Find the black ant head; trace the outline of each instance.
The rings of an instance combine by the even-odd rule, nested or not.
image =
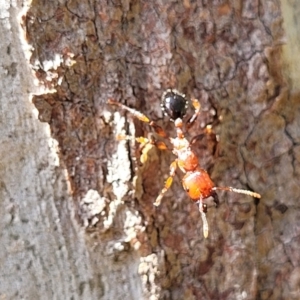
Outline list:
[[[188,101],[185,95],[178,92],[177,90],[173,89],[168,89],[163,93],[161,101],[161,105],[162,109],[167,116],[173,121],[174,121],[179,118],[182,119],[186,112],[188,104]]]

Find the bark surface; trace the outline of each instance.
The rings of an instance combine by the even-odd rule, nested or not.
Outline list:
[[[297,26],[294,22],[300,7],[295,1],[254,0],[234,1],[43,1],[35,0],[21,12],[21,6],[9,6],[7,1],[0,7],[1,145],[1,199],[0,298],[13,299],[298,299],[300,282],[300,212],[299,208],[300,138],[300,111],[297,60],[299,56]],[[151,128],[105,102],[111,97],[146,114],[164,128],[170,136],[175,136],[174,125],[163,116],[160,107],[160,96],[170,86],[200,100],[203,112],[187,135],[189,139],[201,133],[206,125],[212,125],[215,138],[207,137],[196,142],[193,146],[204,168],[208,171],[216,185],[255,190],[263,196],[260,201],[235,193],[219,193],[220,208],[209,207],[207,216],[210,229],[208,240],[203,238],[201,219],[196,205],[189,200],[181,185],[182,174],[178,171],[173,184],[158,208],[152,206],[169,172],[169,165],[174,159],[172,153],[159,150],[150,145],[140,145],[126,141],[116,142],[115,135],[122,133],[139,136],[151,135]]]

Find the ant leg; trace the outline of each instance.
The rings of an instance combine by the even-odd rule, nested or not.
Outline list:
[[[170,168],[170,172],[169,176],[166,181],[164,187],[154,203],[155,206],[159,206],[164,195],[170,187],[172,185],[173,179],[174,178],[177,167],[177,159],[171,163]]]
[[[118,141],[125,140],[130,140],[135,141],[139,143],[143,146],[147,144],[151,144],[157,147],[158,149],[163,150],[170,150],[165,143],[161,141],[157,141],[154,139],[149,140],[148,138],[142,137],[137,137],[126,135],[119,134],[117,135],[117,139]]]
[[[203,199],[201,197],[199,201],[198,200],[199,208],[199,212],[200,212],[203,224],[203,232],[204,238],[207,238],[208,236],[208,231],[209,229],[207,219],[206,220],[207,205],[203,203]]]
[[[200,113],[201,109],[201,106],[198,100],[194,98],[190,101],[192,101],[192,104],[195,110],[194,114],[193,115],[188,121],[186,125],[187,129],[190,129],[191,127],[194,123]]]
[[[230,187],[213,187],[212,189],[213,191],[220,190],[233,192],[247,195],[257,198],[261,198],[261,195],[255,192],[250,191],[248,190],[238,189]]]
[[[158,125],[153,121],[151,120],[145,115],[140,112],[114,100],[110,98],[107,102],[109,104],[115,105],[129,112],[135,117],[141,121],[149,124],[155,131],[158,135],[164,138],[166,138],[168,137],[165,131]]]
[[[191,145],[195,144],[198,140],[202,140],[204,136],[205,138],[206,134],[207,133],[202,133],[198,135],[193,137],[192,138],[190,142],[190,146]]]

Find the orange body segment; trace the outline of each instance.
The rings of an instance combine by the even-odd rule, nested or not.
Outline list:
[[[182,171],[183,170],[185,172],[194,170],[199,166],[199,162],[197,157],[193,151],[189,150],[184,150],[186,151],[178,151],[178,165]]]
[[[188,194],[191,199],[195,201],[199,201],[200,199],[204,199],[212,195],[213,187],[214,189],[214,184],[205,170],[199,168],[195,171],[186,173],[182,180],[182,184],[185,190]]]

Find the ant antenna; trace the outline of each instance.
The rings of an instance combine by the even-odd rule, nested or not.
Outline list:
[[[248,190],[238,189],[230,187],[213,187],[212,190],[217,191],[215,190],[220,190],[234,192],[236,193],[248,195],[259,199],[261,198],[261,195],[255,192],[250,191]]]

